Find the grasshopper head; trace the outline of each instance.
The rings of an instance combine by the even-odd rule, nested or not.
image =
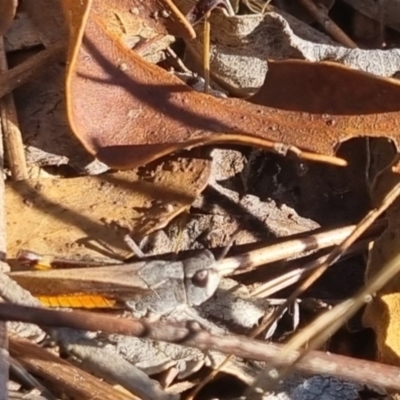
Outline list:
[[[200,255],[196,257],[188,259],[184,261],[185,275],[185,282],[187,301],[189,305],[197,306],[208,300],[215,292],[219,285],[220,279],[219,273],[215,267],[216,260],[210,251],[206,250]]]

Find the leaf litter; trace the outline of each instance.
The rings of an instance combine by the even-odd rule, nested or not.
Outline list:
[[[211,77],[215,88],[243,97],[262,89],[246,99],[218,99],[195,92],[167,71],[171,45],[188,69],[201,73],[203,43],[201,22],[193,27],[183,16],[196,5],[196,1],[100,2],[62,2],[69,19],[65,20],[58,3],[42,1],[41,6],[21,3],[16,18],[29,17],[36,28],[30,35],[48,48],[64,36],[69,22],[70,46],[67,69],[63,63],[51,65],[41,77],[13,91],[27,160],[29,179],[6,183],[7,259],[13,267],[19,248],[76,259],[100,258],[104,262],[122,260],[130,254],[122,237],[128,232],[149,256],[207,248],[220,249],[235,240],[231,253],[242,252],[242,262],[253,246],[273,243],[276,238],[307,237],[312,230],[356,224],[374,206],[378,206],[396,178],[398,84],[395,79],[377,78],[356,69],[384,77],[394,77],[399,67],[396,32],[396,21],[388,6],[379,13],[354,1],[345,1],[354,7],[354,41],[360,38],[360,21],[374,29],[376,48],[347,49],[294,12],[275,2],[261,14],[229,15],[217,7],[211,14]],[[223,354],[143,338],[88,333],[75,337],[50,331],[56,342],[107,382],[119,384],[141,398],[188,398],[188,390],[195,387],[224,361]],[[217,335],[223,332],[248,335],[283,302],[252,298],[250,294],[266,281],[310,264],[297,258],[301,256],[312,262],[327,254],[319,244],[292,255],[288,249],[268,267],[236,272],[235,281],[223,280],[214,296],[190,315]],[[365,264],[362,255],[371,236],[365,241],[310,288],[299,300],[300,323],[291,308],[283,308],[282,318],[266,334],[275,341],[284,341],[307,323],[305,303],[310,296],[326,301],[328,308],[354,295],[363,284]],[[397,333],[397,282],[395,278],[368,306],[363,322],[376,330],[377,360],[398,366]],[[328,396],[340,393],[341,398],[359,398],[364,389],[362,376],[358,384],[342,381],[344,375],[307,377],[298,372],[262,396],[269,398],[309,399],[312,392]],[[378,238],[369,254],[367,282],[396,254],[396,205],[387,211],[388,227],[374,231]],[[223,367],[223,375],[207,386],[215,399],[227,378],[250,388],[266,365],[234,357]],[[27,63],[23,42],[11,26],[13,49],[9,54],[10,65]],[[28,301],[5,287],[10,281],[4,276],[0,294],[10,302]],[[348,356],[368,357],[366,348],[359,355],[351,342],[341,344]],[[201,145],[216,146],[167,158],[168,154]],[[294,291],[287,287],[273,294],[283,301]],[[61,391],[75,397],[66,376]],[[240,385],[223,398],[239,398]],[[30,373],[39,373],[29,360],[23,365]],[[97,383],[88,381],[89,391],[78,390],[83,399]],[[170,315],[166,320],[187,320],[187,315]],[[159,380],[164,388],[140,373],[139,369]],[[104,351],[90,349],[92,342],[102,343]],[[243,1],[234,9],[244,12],[249,2]],[[138,378],[128,383],[124,368]],[[38,10],[56,14],[56,18],[41,16]],[[330,13],[345,6],[337,0]],[[387,388],[395,389],[390,381],[379,382]],[[10,344],[11,356],[21,359]],[[42,378],[51,383],[51,377],[43,371]],[[387,43],[378,42],[385,30]],[[104,361],[113,360],[114,372]],[[129,170],[106,173],[109,168]],[[59,395],[53,383],[47,387]],[[195,398],[207,398],[204,390]],[[330,164],[349,164],[343,169]],[[185,211],[186,217],[174,218]],[[380,390],[371,388],[372,396]]]

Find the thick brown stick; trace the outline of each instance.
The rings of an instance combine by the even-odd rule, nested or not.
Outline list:
[[[244,358],[268,362],[278,359],[282,346],[251,339],[246,337],[229,335],[223,336],[213,335],[200,328],[199,324],[191,322],[185,323],[152,322],[118,318],[107,315],[80,311],[68,312],[21,306],[13,304],[0,304],[0,320],[21,321],[56,327],[67,327],[76,329],[130,335],[195,347],[205,351],[213,350],[235,355]],[[329,354],[319,351],[312,351],[295,366],[297,370],[306,373],[327,374],[349,380],[371,384],[380,385],[388,389],[400,390],[400,368],[338,355]],[[299,356],[299,352],[292,352],[284,359],[279,360],[280,366],[289,365]]]

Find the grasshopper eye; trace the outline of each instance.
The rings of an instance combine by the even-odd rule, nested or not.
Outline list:
[[[198,287],[206,287],[209,279],[209,271],[204,269],[198,271],[193,275],[192,280],[193,284]]]

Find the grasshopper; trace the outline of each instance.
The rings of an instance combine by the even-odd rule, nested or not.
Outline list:
[[[159,260],[143,261],[133,263],[85,268],[76,268],[15,272],[9,273],[10,277],[34,295],[38,297],[85,294],[96,295],[120,301],[133,310],[136,316],[141,317],[149,313],[160,315],[165,315],[181,307],[190,306],[197,306],[203,303],[211,297],[217,289],[220,282],[220,278],[216,265],[216,261],[212,253],[207,250],[197,256],[181,261],[163,261]]]

